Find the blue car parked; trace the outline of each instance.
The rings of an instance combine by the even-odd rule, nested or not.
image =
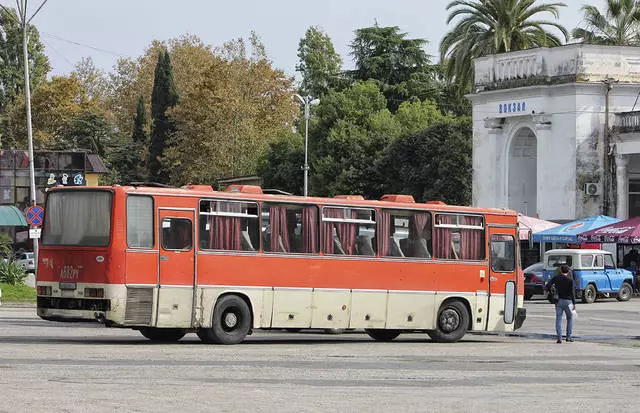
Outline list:
[[[576,288],[576,298],[580,298],[583,303],[592,303],[598,298],[606,296],[615,296],[620,301],[628,301],[633,293],[633,274],[629,271],[616,268],[612,253],[604,250],[586,249],[557,249],[544,252],[544,278],[548,281],[555,275],[559,266],[567,264],[572,270]]]

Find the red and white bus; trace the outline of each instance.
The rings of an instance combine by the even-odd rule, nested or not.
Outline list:
[[[452,206],[439,203],[417,203],[408,195],[386,195],[380,200],[365,200],[359,196],[320,198],[266,194],[257,186],[232,186],[222,193],[204,185],[175,188],[117,186],[107,187],[63,187],[51,189],[47,195],[37,277],[37,312],[43,320],[96,320],[108,326],[137,329],[150,340],[171,342],[193,331],[206,343],[237,344],[255,329],[364,329],[374,340],[391,340],[404,332],[426,332],[434,341],[451,342],[461,339],[466,331],[515,331],[525,320],[523,275],[519,267],[517,213],[510,210]]]

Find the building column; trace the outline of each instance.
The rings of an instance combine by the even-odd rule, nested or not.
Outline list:
[[[628,163],[628,155],[616,154],[615,158],[616,166],[616,217],[623,220],[628,218],[629,193],[628,178],[628,173],[627,169]]]

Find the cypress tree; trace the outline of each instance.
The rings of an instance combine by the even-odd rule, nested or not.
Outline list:
[[[170,57],[168,51],[162,51],[159,55],[155,71],[151,105],[152,113],[152,126],[150,143],[149,148],[149,161],[148,166],[150,179],[156,182],[163,183],[169,183],[169,175],[167,169],[163,168],[162,161],[164,150],[168,143],[168,140],[173,129],[172,125],[167,115],[167,110],[176,105],[178,101],[178,97],[173,78],[173,72]]]
[[[138,102],[136,111],[136,115],[134,119],[134,128],[132,136],[132,141],[136,144],[144,146],[148,145],[148,137],[145,129],[147,124],[147,119],[144,100],[144,97],[141,95]]]

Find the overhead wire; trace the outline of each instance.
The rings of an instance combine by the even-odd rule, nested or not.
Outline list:
[[[127,57],[127,55],[122,53],[116,52],[110,50],[104,49],[86,44],[67,39],[53,34],[44,32],[39,32],[44,36],[60,41],[91,49],[97,51],[104,53],[110,54],[119,57]]]
[[[43,44],[44,42],[46,46],[52,50],[66,62],[66,63],[70,65],[70,67],[75,68],[75,65],[60,52],[55,48],[48,42],[43,39]]]

